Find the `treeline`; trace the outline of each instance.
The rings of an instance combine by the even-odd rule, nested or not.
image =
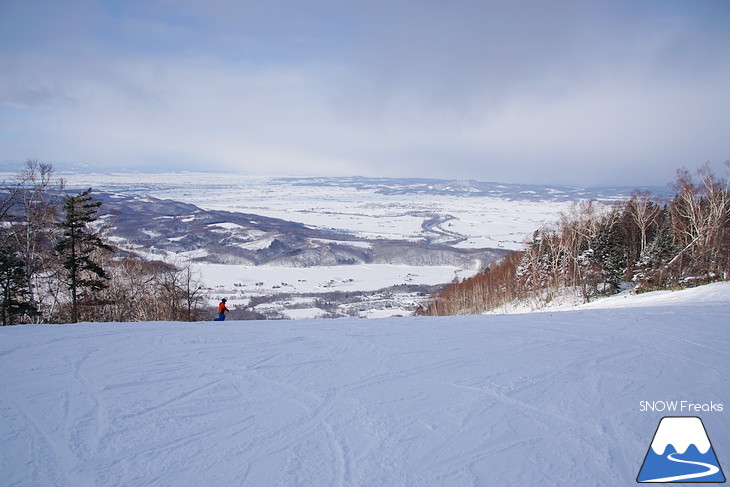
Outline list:
[[[24,170],[0,188],[0,315],[3,325],[23,323],[60,323],[84,321],[137,321],[170,320],[192,321],[200,318],[207,306],[203,298],[201,284],[189,267],[179,268],[164,263],[147,261],[115,248],[103,239],[98,213],[102,203],[93,199],[91,189],[75,195],[66,194],[63,180],[55,180],[52,165],[29,160]]]
[[[638,292],[661,289],[685,287],[721,280],[728,280],[730,273],[730,160],[724,164],[729,172],[724,180],[716,178],[708,163],[698,170],[695,179],[689,171],[681,169],[672,185],[675,195],[666,203],[647,192],[636,192],[628,200],[605,206],[588,201],[577,203],[555,226],[537,229],[522,250],[483,270],[471,278],[454,283],[434,296],[429,305],[416,311],[421,315],[475,314],[509,305],[522,304],[536,309],[568,291],[585,301],[597,296],[617,293],[625,286],[631,286]]]

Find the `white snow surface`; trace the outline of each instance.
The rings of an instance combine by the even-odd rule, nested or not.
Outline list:
[[[620,298],[638,305],[537,313],[462,317],[313,320],[265,322],[127,323],[13,326],[0,329],[0,486],[472,486],[600,486],[633,485],[660,418],[666,413],[641,411],[640,401],[685,400],[695,403],[725,403],[724,411],[686,414],[702,417],[721,465],[730,465],[727,364],[730,353],[730,282],[690,290]]]

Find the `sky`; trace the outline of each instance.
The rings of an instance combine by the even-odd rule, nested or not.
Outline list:
[[[513,1],[423,0],[0,0],[0,161],[6,165],[31,159],[98,170],[214,171],[261,175],[423,177],[540,184],[603,185],[666,185],[681,166],[692,170],[709,160],[720,174],[730,153],[730,3],[726,0],[519,0]]]

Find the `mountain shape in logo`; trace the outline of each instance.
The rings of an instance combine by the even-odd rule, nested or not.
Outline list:
[[[701,419],[697,417],[664,417],[660,421],[637,478],[638,483],[668,483],[677,482],[700,483],[721,483],[726,481],[723,473]]]

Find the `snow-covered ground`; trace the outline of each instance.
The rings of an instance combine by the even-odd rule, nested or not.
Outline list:
[[[627,289],[617,294],[606,297],[601,297],[586,303],[579,289],[563,289],[561,293],[553,296],[549,302],[545,301],[544,296],[540,296],[528,301],[511,302],[487,312],[487,314],[551,313],[556,311],[625,308],[652,306],[671,305],[675,300],[684,301],[691,301],[699,304],[706,301],[721,300],[725,290],[724,285],[701,286],[687,289],[677,292],[667,290],[644,293],[637,293],[635,288],[626,282]]]
[[[351,486],[516,486],[633,485],[661,416],[700,416],[725,472],[730,464],[729,384],[726,374],[730,348],[730,283],[720,283],[684,291],[627,296],[591,303],[591,308],[544,313],[438,318],[405,318],[203,323],[138,323],[18,326],[0,329],[0,484],[6,486],[201,486]],[[700,405],[700,409],[665,412],[646,410],[646,402],[675,401]]]
[[[219,287],[239,289],[246,296],[255,296],[277,292],[321,293],[335,290],[347,292],[358,291],[372,291],[398,284],[437,284],[449,282],[456,278],[462,278],[473,274],[458,268],[449,266],[430,266],[426,267],[401,265],[373,264],[309,267],[292,268],[268,266],[237,266],[213,264],[193,265],[193,269],[200,274],[204,282],[215,282]]]
[[[205,292],[211,306],[216,305],[221,298],[226,297],[230,308],[250,306],[252,296],[282,296],[277,300],[273,299],[265,306],[253,308],[261,313],[266,307],[291,319],[315,318],[326,315],[325,311],[316,307],[302,308],[296,302],[296,309],[288,309],[293,299],[290,295],[308,295],[307,302],[313,305],[319,295],[324,295],[329,292],[339,292],[359,294],[363,302],[340,306],[340,310],[350,307],[361,317],[380,317],[411,314],[417,305],[426,301],[428,296],[413,297],[413,293],[406,291],[392,293],[386,307],[364,302],[369,293],[396,285],[436,285],[471,276],[474,272],[448,266],[417,266],[374,264],[288,268],[272,266],[242,266],[211,264],[196,264],[191,266],[204,283],[215,283]]]

